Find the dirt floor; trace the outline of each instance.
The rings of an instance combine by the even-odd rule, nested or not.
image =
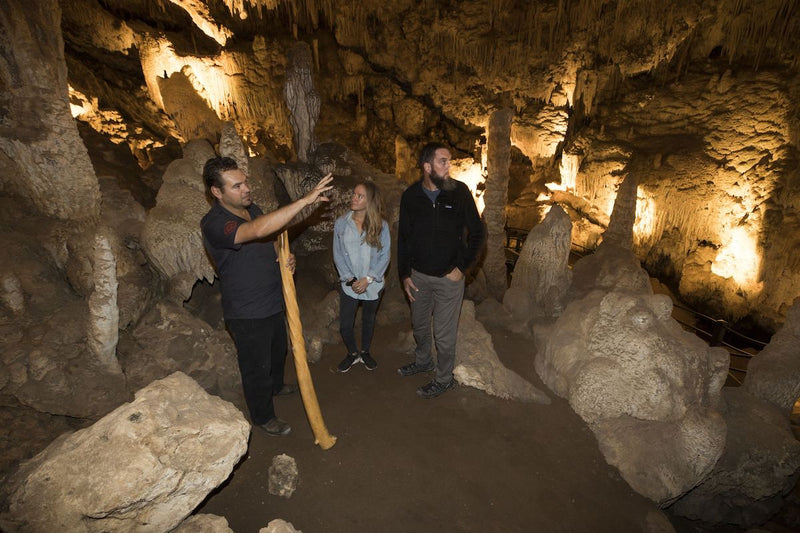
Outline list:
[[[599,452],[593,435],[565,401],[554,396],[552,405],[527,404],[499,399],[462,385],[433,400],[417,398],[414,390],[431,377],[427,375],[400,378],[395,369],[409,361],[409,356],[394,349],[402,325],[377,329],[372,351],[380,365],[372,372],[359,364],[343,375],[334,370],[344,353],[341,345],[327,345],[321,361],[310,368],[326,425],[338,442],[326,452],[316,445],[299,396],[276,398],[277,413],[292,424],[292,435],[282,438],[269,437],[259,430],[253,431],[248,454],[228,481],[197,511],[225,516],[234,532],[256,532],[274,518],[282,518],[306,533],[370,531],[381,532],[440,531],[663,531],[666,519],[652,502],[632,491]],[[495,348],[504,363],[543,390],[547,390],[533,371],[533,347],[528,340],[510,333],[494,331]],[[284,453],[296,459],[300,480],[296,491],[289,499],[268,493],[268,469],[274,456]]]
[[[498,399],[476,389],[459,385],[436,399],[423,400],[414,391],[432,376],[399,377],[396,370],[414,356],[403,352],[400,336],[411,332],[408,316],[398,317],[395,325],[380,325],[387,298],[403,298],[395,286],[385,296],[371,351],[379,363],[373,372],[358,364],[344,375],[334,369],[346,353],[342,344],[326,344],[320,361],[309,366],[326,426],[338,440],[330,450],[322,450],[315,442],[299,395],[276,398],[276,412],[293,426],[291,435],[281,438],[271,437],[254,428],[248,452],[227,482],[212,493],[196,512],[224,516],[235,533],[255,533],[278,517],[305,533],[400,532],[613,532],[742,533],[739,527],[716,527],[674,516],[634,491],[603,458],[592,433],[565,401],[548,390],[534,370],[535,347],[526,337],[487,325],[500,361],[552,397],[551,406]],[[298,297],[305,302],[320,302],[332,288],[322,283],[324,267],[332,261],[322,256],[298,258]],[[298,488],[289,499],[268,492],[268,470],[274,457],[283,453],[295,459],[299,472]],[[198,303],[213,324],[220,319],[219,303],[205,294]],[[789,523],[800,523],[800,489],[792,494]],[[794,530],[779,523],[761,525],[761,532],[786,533]],[[296,382],[293,362],[287,361],[287,382]]]

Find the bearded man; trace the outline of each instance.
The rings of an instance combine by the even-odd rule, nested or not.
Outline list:
[[[421,150],[419,164],[423,174],[421,180],[408,187],[401,196],[398,238],[398,269],[403,288],[411,306],[412,324],[416,345],[414,361],[397,370],[402,377],[436,370],[435,377],[428,383],[417,389],[417,395],[427,399],[437,397],[454,386],[453,373],[458,324],[465,286],[465,274],[476,261],[483,244],[485,232],[472,195],[465,184],[449,177],[451,153],[443,144],[430,143]],[[435,341],[437,361],[433,363],[432,346]],[[431,336],[431,319],[435,330]]]

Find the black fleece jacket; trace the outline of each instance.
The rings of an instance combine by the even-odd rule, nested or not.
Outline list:
[[[456,267],[466,273],[476,260],[483,244],[485,231],[470,191],[462,182],[448,178],[456,187],[452,190],[441,189],[434,205],[423,190],[421,180],[408,187],[402,195],[400,205],[398,240],[398,265],[400,280],[410,276],[412,269],[431,276],[442,277]]]

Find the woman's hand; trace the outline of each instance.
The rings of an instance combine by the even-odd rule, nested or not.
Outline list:
[[[351,287],[356,294],[361,294],[365,292],[369,284],[369,282],[366,277],[362,277],[353,283]]]

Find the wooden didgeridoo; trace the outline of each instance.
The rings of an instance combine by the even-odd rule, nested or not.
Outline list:
[[[324,450],[330,449],[336,443],[336,437],[331,435],[326,428],[319,406],[308,366],[307,358],[294,281],[292,274],[288,269],[287,264],[289,253],[288,232],[284,231],[279,238],[279,260],[286,313],[298,382],[307,417],[315,437],[315,442]]]

